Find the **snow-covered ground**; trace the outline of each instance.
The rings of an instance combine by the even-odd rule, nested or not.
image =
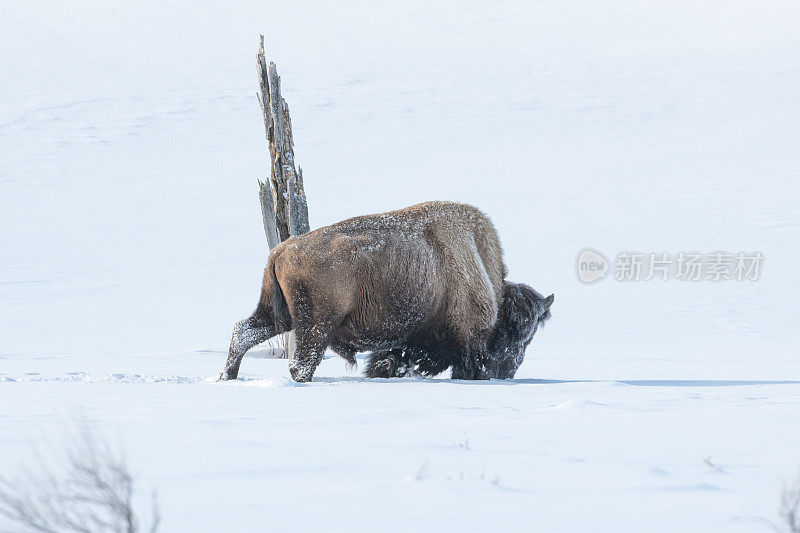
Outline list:
[[[800,190],[800,5],[791,1],[743,2],[405,2],[195,4],[178,2],[3,2],[0,32],[0,473],[12,472],[36,442],[58,447],[60,436],[79,418],[124,448],[143,489],[158,488],[166,531],[489,529],[560,531],[767,531],[759,518],[775,520],[782,485],[800,473],[800,368],[798,364]],[[365,380],[338,358],[325,359],[313,383],[298,386],[289,379],[285,361],[248,356],[238,383],[217,383],[233,323],[255,307],[267,251],[256,194],[268,160],[255,90],[257,34],[266,33],[269,58],[276,59],[294,124],[297,158],[305,173],[312,227],[436,198],[474,203],[493,218],[503,240],[511,278],[556,296],[552,320],[536,337],[515,381],[464,383],[447,380]],[[760,252],[765,256],[759,281],[603,281],[587,286],[576,278],[576,256],[588,246],[613,259],[618,252]]]

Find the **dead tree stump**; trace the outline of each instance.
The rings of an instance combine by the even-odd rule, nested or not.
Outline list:
[[[275,63],[271,62],[267,65],[264,48],[264,36],[260,35],[257,62],[259,91],[257,95],[263,116],[271,163],[269,180],[259,180],[259,193],[263,222],[268,244],[270,249],[291,236],[303,234],[309,232],[309,222],[307,202],[303,184],[302,168],[295,168],[294,147],[290,115],[287,103],[281,95],[280,81]],[[290,332],[284,335],[284,357],[290,357],[294,350],[293,334]]]

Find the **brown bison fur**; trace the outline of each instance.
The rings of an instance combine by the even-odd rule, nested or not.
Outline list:
[[[235,325],[223,379],[236,379],[245,351],[275,335],[292,329],[297,341],[289,369],[294,380],[310,381],[328,346],[353,364],[356,352],[401,353],[396,350],[407,350],[418,361],[428,361],[429,369],[453,367],[453,378],[482,379],[499,376],[497,357],[507,357],[505,347],[490,354],[489,344],[499,337],[496,326],[506,320],[502,308],[531,311],[531,321],[539,320],[533,305],[510,294],[499,238],[489,218],[470,205],[448,202],[429,202],[382,214],[356,217],[281,242],[270,254],[264,276],[260,301],[253,315]],[[404,363],[400,356],[395,363]]]
[[[551,315],[549,308],[553,301],[553,295],[546,298],[527,285],[506,282],[503,301],[498,314],[498,319],[488,343],[488,365],[487,372],[490,378],[512,379],[524,359],[525,350],[539,327],[544,325]],[[416,375],[430,377],[440,374],[450,366],[451,361],[447,353],[432,353],[414,345],[401,348],[371,353],[368,358],[365,373],[366,377],[381,378],[412,376]],[[457,374],[460,369],[454,369],[454,378],[470,379],[470,377]]]

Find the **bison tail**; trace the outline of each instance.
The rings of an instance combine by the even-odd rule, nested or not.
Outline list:
[[[268,323],[272,323],[275,328],[274,334],[278,334],[291,330],[292,326],[291,322],[291,318],[286,300],[283,292],[278,282],[275,272],[274,255],[271,255],[265,270],[262,286],[261,297],[255,314],[259,315],[259,318]]]

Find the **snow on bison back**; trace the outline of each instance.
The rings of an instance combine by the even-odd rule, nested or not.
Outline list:
[[[252,347],[276,335],[291,330],[295,332],[296,348],[288,367],[295,381],[310,381],[328,346],[352,364],[358,351],[371,351],[366,375],[373,377],[390,377],[412,372],[433,376],[452,366],[454,379],[512,378],[537,327],[549,318],[554,295],[545,298],[526,285],[507,282],[502,249],[494,225],[478,208],[453,202],[427,202],[391,212],[352,218],[284,241],[272,250],[265,271],[259,303],[252,316],[235,324],[228,358],[221,379],[236,379],[243,356]]]

